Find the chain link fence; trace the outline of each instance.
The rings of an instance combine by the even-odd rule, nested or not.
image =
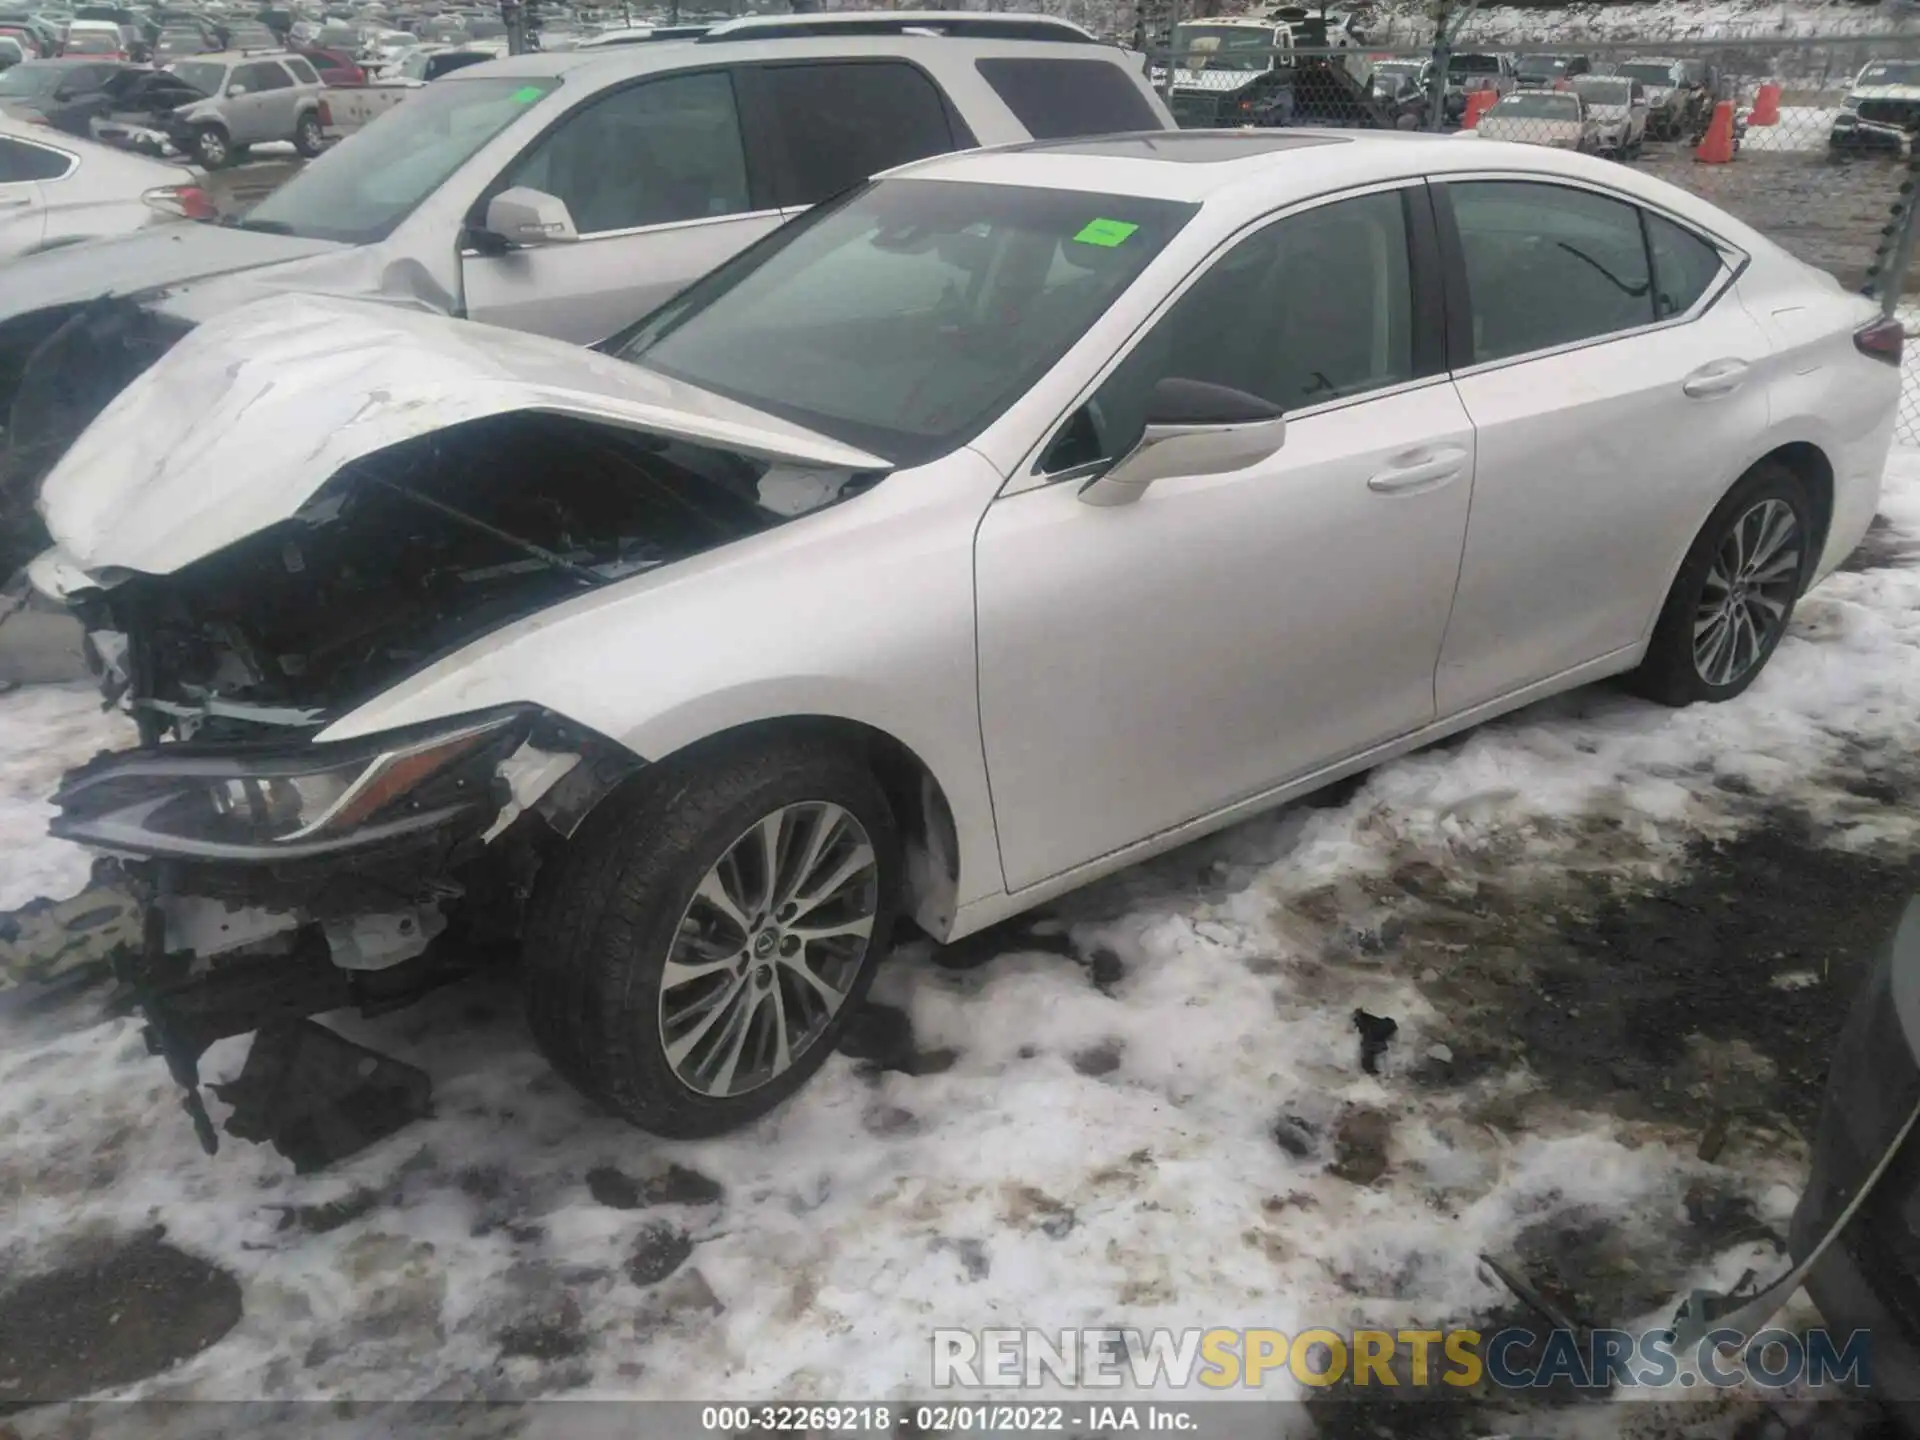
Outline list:
[[[1183,23],[1149,60],[1150,73],[1183,127],[1291,126],[1442,131],[1465,143],[1495,139],[1586,151],[1656,175],[1725,209],[1852,289],[1874,295],[1909,322],[1911,379],[1899,427],[1902,442],[1920,444],[1920,292],[1904,241],[1920,126],[1920,33],[1787,38],[1600,40],[1542,32],[1520,46],[1476,40],[1471,25],[1443,41],[1383,46],[1324,30],[1301,39],[1296,26],[1239,19]]]

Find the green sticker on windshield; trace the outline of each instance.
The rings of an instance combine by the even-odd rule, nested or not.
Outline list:
[[[1077,242],[1112,248],[1120,245],[1139,229],[1137,224],[1105,218],[1099,218],[1091,221],[1072,238]]]
[[[542,98],[545,93],[544,88],[533,86],[527,86],[515,91],[510,97],[512,102],[523,105],[530,104]]]

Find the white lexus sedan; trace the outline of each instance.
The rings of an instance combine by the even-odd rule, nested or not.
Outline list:
[[[897,170],[786,226],[596,353],[517,333],[340,298],[279,297],[204,324],[116,399],[48,477],[40,503],[55,542],[33,575],[86,618],[109,692],[140,721],[142,744],[67,775],[54,831],[119,856],[150,898],[149,954],[132,970],[159,1048],[189,1088],[208,1040],[349,1004],[391,1004],[447,976],[491,939],[518,937],[533,1033],[564,1074],[610,1109],[665,1135],[709,1134],[757,1117],[797,1088],[832,1051],[902,915],[950,941],[1124,866],[1539,698],[1616,674],[1665,705],[1733,699],[1760,675],[1803,593],[1848,555],[1872,519],[1895,414],[1902,333],[1870,304],[1709,204],[1631,169],[1537,147],[1287,130],[1118,136],[950,155]]]

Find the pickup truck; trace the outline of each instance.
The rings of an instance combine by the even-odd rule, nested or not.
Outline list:
[[[390,68],[359,83],[329,83],[327,97],[332,117],[331,131],[340,135],[351,134],[411,97],[427,84],[455,70],[503,57],[506,47],[480,42],[466,46],[448,47],[419,47],[409,52]]]

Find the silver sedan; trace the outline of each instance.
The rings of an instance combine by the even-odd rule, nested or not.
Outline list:
[[[141,717],[147,743],[68,776],[56,832],[165,869],[157,933],[173,951],[304,947],[400,993],[433,936],[520,933],[533,1031],[566,1076],[635,1123],[675,1135],[710,1133],[754,1118],[793,1091],[831,1052],[903,913],[938,940],[954,940],[1120,868],[1545,696],[1617,674],[1660,704],[1730,701],[1760,676],[1803,594],[1849,554],[1873,518],[1899,392],[1900,326],[1721,210],[1651,177],[1569,151],[1424,136],[1195,131],[1012,146],[910,165],[806,214],[597,352],[345,298],[283,297],[207,322],[123,393],[51,473],[41,503],[56,544],[33,573],[88,617],[112,687]]]
[[[213,203],[198,186],[198,175],[185,167],[122,152],[39,125],[0,118],[0,262],[96,236],[126,233],[167,219],[212,217]]]

